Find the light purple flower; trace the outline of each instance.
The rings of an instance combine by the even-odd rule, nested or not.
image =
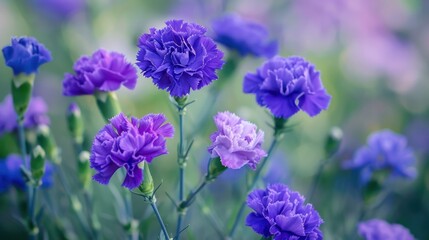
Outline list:
[[[116,52],[111,52],[101,49],[89,56],[83,56],[77,60],[73,67],[75,74],[66,73],[63,82],[63,94],[67,96],[90,95],[97,91],[105,92],[118,90],[122,85],[132,90],[135,87],[137,78],[137,72],[133,65],[126,60],[124,55]]]
[[[133,117],[130,119],[121,113],[111,119],[109,123],[98,132],[93,142],[90,159],[90,166],[97,171],[93,178],[96,181],[102,184],[108,184],[112,176],[118,169],[123,167],[126,171],[126,176],[121,186],[131,189],[138,187],[142,182],[144,177],[142,169],[138,165],[144,161],[150,163],[154,158],[167,153],[166,142],[166,138],[171,138],[174,134],[174,127],[169,123],[164,123],[166,119],[163,114],[149,114],[139,119]]]
[[[46,15],[55,17],[59,19],[66,19],[71,17],[84,9],[86,2],[85,0],[32,0],[32,4],[39,10]]]
[[[372,133],[368,138],[367,145],[362,147],[357,150],[352,160],[345,163],[344,167],[346,168],[359,169],[362,183],[367,183],[375,172],[386,170],[393,176],[397,176],[411,179],[416,177],[415,158],[411,149],[407,145],[407,139],[403,136],[395,133],[387,129]]]
[[[359,235],[366,240],[414,240],[414,238],[411,234],[408,229],[398,224],[390,224],[383,220],[379,219],[372,219],[367,221],[359,223],[358,228]]]
[[[265,62],[258,70],[255,74],[251,73],[246,74],[243,85],[243,91],[246,93],[252,93],[256,95],[257,103],[261,106],[267,107],[275,117],[282,118],[288,118],[295,114],[300,110],[302,110],[312,117],[327,109],[330,103],[331,97],[326,91],[320,79],[320,74],[311,63],[300,57],[290,57],[286,58],[280,57],[275,57]]]
[[[212,158],[220,157],[221,163],[226,167],[233,169],[238,169],[247,164],[253,169],[255,169],[260,160],[268,154],[262,149],[262,145],[264,138],[264,133],[262,130],[258,130],[255,124],[243,120],[235,114],[228,112],[219,112],[214,118],[215,124],[218,130],[209,136],[212,142],[208,149],[208,150]]]
[[[209,84],[217,78],[216,71],[222,68],[223,62],[222,60],[223,54],[217,47],[213,40],[205,35],[206,29],[199,25],[185,22],[182,20],[172,20],[166,22],[166,27],[159,30],[151,28],[149,33],[140,35],[138,46],[140,50],[137,55],[137,64],[142,71],[145,77],[152,78],[154,83],[158,88],[163,89],[169,92],[171,96],[182,97],[188,95],[191,90],[197,90]]]
[[[304,204],[305,198],[297,192],[290,190],[286,185],[280,184],[271,184],[265,189],[257,189],[252,191],[247,198],[247,204],[253,211],[246,217],[246,225],[251,227],[257,233],[267,238],[271,237],[275,240],[283,240],[287,239],[300,240],[323,240],[323,235],[320,230],[320,226],[323,222],[319,214],[311,204]]]
[[[48,109],[47,105],[44,100],[40,97],[32,97],[30,100],[28,109],[25,113],[24,118],[24,127],[29,129],[34,128],[41,125],[50,125],[50,120],[48,114],[47,116]],[[11,132],[17,129],[17,115],[14,109],[13,104],[12,95],[7,95],[4,100],[0,104],[0,136],[6,133]]]

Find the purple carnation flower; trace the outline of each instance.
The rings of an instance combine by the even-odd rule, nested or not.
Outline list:
[[[368,137],[367,146],[364,146],[357,150],[352,160],[344,164],[345,168],[359,169],[362,183],[367,183],[371,178],[374,172],[385,170],[388,170],[394,176],[399,176],[411,179],[416,177],[415,158],[411,149],[407,145],[407,141],[405,137],[395,133],[390,130],[383,130],[373,133]]]
[[[31,37],[21,37],[17,38],[11,38],[11,46],[7,46],[2,49],[3,55],[7,66],[11,67],[15,76],[22,73],[31,74],[37,72],[39,66],[52,60],[50,52],[46,49],[44,45],[38,42],[35,38]]]
[[[73,68],[75,72],[75,76],[69,73],[65,73],[63,84],[63,94],[67,96],[90,95],[97,91],[101,91],[105,92],[118,90],[122,84],[129,89],[133,89],[135,87],[137,78],[137,71],[131,63],[127,62],[124,55],[116,52],[111,52],[101,49],[89,56],[83,56],[76,61]]]
[[[265,27],[259,24],[245,20],[237,15],[225,15],[213,21],[212,25],[215,35],[214,39],[218,42],[229,48],[237,51],[241,56],[249,55],[271,57],[278,53],[278,45],[277,41],[270,41],[268,32]]]
[[[318,213],[311,204],[304,204],[305,198],[297,192],[290,190],[286,185],[280,184],[270,184],[266,190],[256,189],[249,194],[247,200],[247,205],[254,210],[246,217],[246,225],[252,227],[253,230],[266,238],[273,237],[274,240],[294,239],[295,240],[323,240],[323,235],[319,228],[323,221]]]
[[[362,222],[358,225],[358,231],[360,236],[367,240],[414,240],[414,238],[411,234],[408,229],[398,224],[389,224],[383,220],[377,219],[374,219]]]
[[[165,138],[171,138],[174,134],[174,127],[169,123],[164,123],[166,119],[163,114],[149,114],[140,119],[134,118],[128,119],[122,112],[111,119],[109,124],[102,128],[95,137],[92,148],[90,159],[90,166],[97,171],[93,179],[102,184],[108,184],[112,176],[119,168],[124,167],[126,171],[126,176],[123,182],[122,186],[131,189],[138,187],[143,182],[143,171],[138,165],[144,161],[150,163],[154,158],[167,153],[166,142]]]
[[[268,154],[262,149],[262,145],[264,138],[264,133],[262,130],[258,130],[255,124],[243,120],[235,114],[228,112],[221,112],[215,115],[214,119],[217,130],[210,137],[212,143],[209,147],[208,150],[212,158],[220,157],[221,163],[226,167],[233,169],[238,169],[247,164],[253,169],[255,169],[260,160]]]
[[[255,93],[257,102],[261,106],[267,107],[275,117],[282,118],[289,118],[300,110],[302,110],[312,117],[320,113],[322,109],[327,109],[329,105],[331,97],[326,91],[322,84],[319,73],[312,64],[300,57],[290,57],[286,58],[280,57],[274,57],[266,62],[259,68],[255,74],[249,73],[245,76],[244,80],[243,91],[246,93]]]
[[[47,114],[48,108],[43,98],[39,97],[32,97],[30,100],[28,109],[25,113],[24,118],[24,127],[29,129],[30,128],[35,128],[41,125],[50,125],[50,120]],[[13,104],[12,95],[7,95],[4,100],[0,104],[0,136],[8,132],[11,132],[17,129],[17,115],[14,109]]]
[[[222,67],[223,63],[222,59],[223,53],[217,47],[213,40],[205,35],[206,29],[199,25],[191,23],[187,23],[182,20],[172,20],[166,22],[166,27],[159,30],[151,28],[149,33],[140,36],[138,45],[140,49],[137,55],[137,64],[142,71],[145,77],[152,78],[154,83],[158,88],[167,90],[171,96],[181,97],[189,94],[191,89],[194,90],[200,89],[209,84],[217,78],[216,71]]]

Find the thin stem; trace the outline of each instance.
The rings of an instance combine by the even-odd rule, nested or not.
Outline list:
[[[18,129],[20,148],[21,152],[24,163],[27,170],[30,170],[30,164],[28,158],[26,157],[27,153],[26,145],[25,140],[25,132],[23,123],[23,119],[22,119],[18,116],[17,120],[18,124]]]
[[[31,226],[29,238],[30,240],[36,239],[37,233],[38,233],[37,224],[35,220],[35,216],[34,216],[37,192],[37,187],[35,186],[33,186],[31,190],[28,190],[32,192],[29,207],[29,220],[31,224]]]
[[[184,106],[178,106],[179,122],[179,136],[178,153],[179,175],[179,201],[182,202],[184,201],[184,187],[185,175],[184,173],[186,164],[186,160],[184,154],[184,147],[183,149],[184,141],[184,119],[183,119],[185,108]],[[181,226],[185,212],[178,212],[178,217],[176,229],[176,240],[180,240]]]
[[[312,181],[311,186],[309,192],[307,196],[308,196],[308,201],[311,202],[314,195],[315,191],[316,190],[321,177],[323,171],[325,166],[329,159],[330,158],[326,158],[326,160],[322,160],[321,164],[320,164],[316,173]]]
[[[156,201],[155,197],[150,197],[149,202],[150,200],[150,204],[155,214],[163,232],[164,236],[167,240],[170,239],[168,233],[168,232],[160,214],[158,210],[156,205]]]

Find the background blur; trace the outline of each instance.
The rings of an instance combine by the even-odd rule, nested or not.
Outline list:
[[[8,45],[12,36],[34,36],[51,51],[54,60],[40,68],[36,81],[34,95],[41,96],[48,102],[52,131],[62,152],[64,170],[70,182],[76,181],[76,162],[65,121],[66,108],[71,101],[76,101],[82,109],[86,125],[87,144],[89,148],[94,135],[104,124],[92,96],[70,98],[62,96],[62,80],[65,72],[71,72],[74,61],[82,55],[89,55],[99,48],[123,52],[131,62],[135,62],[137,37],[152,27],[161,28],[166,20],[180,18],[202,24],[211,32],[211,21],[222,14],[232,12],[267,26],[273,38],[279,41],[282,56],[301,55],[315,64],[322,74],[323,83],[332,97],[331,107],[314,119],[300,112],[289,121],[294,130],[288,133],[270,163],[272,169],[265,182],[285,182],[293,189],[305,194],[320,162],[326,137],[331,127],[338,126],[345,132],[340,151],[327,166],[313,201],[314,206],[325,220],[322,229],[327,239],[343,239],[357,233],[355,228],[358,202],[357,175],[341,169],[341,163],[351,158],[355,150],[366,142],[367,136],[374,131],[387,128],[406,136],[417,157],[419,176],[413,181],[398,181],[389,186],[391,192],[381,207],[370,213],[369,218],[381,218],[404,225],[419,239],[429,239],[429,232],[425,226],[429,219],[429,82],[427,78],[429,71],[429,1],[421,0],[225,0],[170,0],[150,1],[128,0],[0,0],[0,46]],[[186,220],[190,225],[184,235],[188,239],[217,239],[216,228],[227,229],[229,216],[234,213],[244,195],[245,171],[227,173],[201,194],[197,203],[192,206]],[[253,72],[265,59],[248,57],[243,60],[234,76],[223,90],[212,112],[229,110],[256,124],[265,131],[266,149],[271,140],[270,118],[266,111],[257,105],[253,95],[242,94],[242,80],[245,72]],[[118,94],[124,112],[138,117],[153,112],[164,112],[170,121],[177,125],[175,110],[169,102],[167,93],[156,88],[151,81],[140,75],[136,90],[121,89]],[[164,182],[158,195],[161,214],[166,218],[167,228],[173,233],[176,217],[173,207],[164,192],[177,196],[176,139],[169,141],[170,154],[155,160],[152,165],[152,173],[156,183]],[[40,195],[41,202],[51,199],[45,222],[53,225],[46,229],[56,240],[55,224],[63,225],[70,239],[79,239],[79,228],[75,227],[69,204],[62,187],[58,184]],[[94,204],[102,225],[102,237],[109,239],[123,239],[121,227],[116,220],[111,194],[106,187],[93,182]],[[206,149],[209,143],[208,135],[215,129],[210,117],[195,139],[190,162],[187,169],[187,187],[195,187],[203,173],[208,157]],[[0,235],[2,239],[25,238],[25,230],[13,216],[17,192],[0,196]],[[143,239],[156,239],[159,227],[149,207],[139,197],[133,197],[135,217],[142,220],[141,229]],[[205,107],[209,87],[193,94],[189,98],[197,101],[187,109],[185,131],[190,133]],[[9,93],[12,71],[4,65],[4,59],[0,57],[0,101]],[[237,234],[242,239],[260,239],[249,227],[242,227]],[[10,143],[0,145],[0,158],[17,149]]]

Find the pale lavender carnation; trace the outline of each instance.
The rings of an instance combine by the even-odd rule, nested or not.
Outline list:
[[[401,225],[397,224],[390,224],[383,220],[379,219],[372,219],[367,221],[359,223],[358,228],[359,235],[366,240],[414,240],[414,238],[411,234],[409,230]]]

